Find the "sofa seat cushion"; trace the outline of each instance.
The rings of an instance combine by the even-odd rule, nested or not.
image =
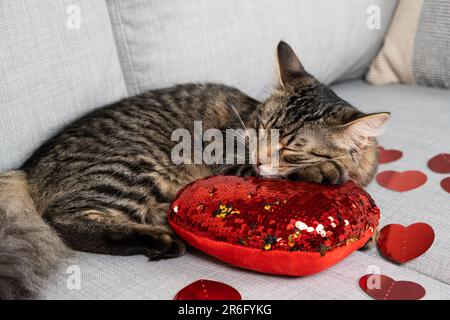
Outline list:
[[[444,283],[410,269],[393,264],[381,258],[357,251],[337,265],[318,274],[299,278],[268,275],[258,273],[234,267],[209,257],[202,253],[191,251],[185,256],[175,259],[150,262],[145,256],[122,257],[80,253],[62,267],[61,274],[52,279],[52,285],[44,293],[41,299],[173,299],[176,293],[189,284],[200,279],[205,279],[223,282],[237,289],[244,299],[273,299],[277,300],[304,299],[372,299],[361,290],[358,282],[360,277],[370,272],[380,271],[394,279],[413,281],[423,286],[427,290],[424,299],[450,299],[450,285]],[[75,279],[80,275],[80,283]]]
[[[405,264],[404,266],[450,284],[450,218],[450,194],[440,187],[440,183],[443,179],[450,176],[433,172],[427,166],[428,161],[438,154],[450,153],[450,90],[424,87],[400,85],[378,86],[372,86],[360,81],[344,83],[334,86],[335,91],[349,102],[367,112],[386,111],[391,111],[391,118],[388,123],[386,131],[379,139],[380,144],[387,149],[394,149],[402,151],[403,155],[399,160],[380,165],[377,171],[404,171],[415,170],[420,171],[427,176],[427,181],[421,187],[405,192],[398,192],[389,190],[381,186],[375,181],[370,184],[367,190],[380,208],[381,214],[380,226],[393,223],[403,224],[405,226],[418,222],[424,222],[433,227],[435,234],[435,241],[429,250],[422,256]],[[369,254],[379,255],[378,250],[372,249]]]
[[[436,238],[432,247],[423,255],[412,261],[402,265],[394,264],[381,257],[375,249],[369,252],[356,252],[343,261],[319,274],[300,278],[290,278],[265,275],[237,268],[192,250],[181,258],[149,263],[144,256],[118,257],[80,253],[63,266],[60,274],[55,276],[50,287],[43,294],[44,299],[172,299],[179,290],[190,283],[203,278],[224,282],[238,289],[244,299],[371,299],[359,288],[358,281],[362,275],[372,272],[380,272],[397,280],[407,280],[419,283],[427,290],[424,299],[450,299],[450,236],[449,205],[450,195],[441,189],[439,183],[446,175],[432,173],[427,167],[427,161],[436,154],[448,151],[450,136],[450,115],[449,111],[450,91],[441,89],[396,85],[381,87],[370,86],[361,81],[354,81],[335,85],[334,89],[343,97],[367,112],[391,110],[392,115],[387,132],[379,140],[387,148],[401,149],[404,154],[400,160],[380,166],[380,170],[422,170],[428,177],[426,184],[415,190],[399,193],[382,188],[374,182],[367,188],[381,210],[381,225],[396,223],[407,225],[420,221],[430,224],[435,230]],[[80,276],[80,287],[72,286],[76,275]]]

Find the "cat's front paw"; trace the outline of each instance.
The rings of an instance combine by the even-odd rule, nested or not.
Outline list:
[[[225,166],[221,168],[220,173],[226,175],[231,175],[243,177],[248,177],[250,176],[255,177],[260,176],[253,165],[228,165],[230,166]]]
[[[372,249],[376,244],[379,236],[379,232],[378,227],[374,232],[372,236],[367,242],[364,246],[359,249],[360,251],[364,251]]]
[[[164,250],[157,250],[152,248],[148,248],[144,250],[143,254],[147,256],[150,261],[156,261],[164,259],[169,259],[179,257],[185,254],[186,250],[186,246],[184,242],[172,236],[166,235],[162,238],[164,238],[165,246]]]
[[[342,165],[337,162],[331,161],[325,161],[320,163],[302,168],[297,170],[289,175],[288,178],[294,180],[313,182],[325,184],[341,184],[348,181],[348,174],[346,170]]]

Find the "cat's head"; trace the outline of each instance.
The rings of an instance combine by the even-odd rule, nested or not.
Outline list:
[[[326,183],[342,183],[350,179],[363,186],[367,185],[373,177],[377,166],[376,136],[381,135],[384,126],[389,117],[389,113],[385,112],[365,114],[339,97],[327,86],[321,83],[306,71],[290,46],[284,42],[279,42],[277,50],[279,85],[267,100],[260,105],[258,113],[257,127],[267,129],[278,129],[280,143],[274,151],[269,145],[267,150],[259,150],[270,155],[277,150],[279,157],[279,166],[275,167],[270,163],[257,163],[256,168],[261,175],[272,175]]]

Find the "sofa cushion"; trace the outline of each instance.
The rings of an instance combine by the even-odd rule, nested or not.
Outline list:
[[[367,75],[367,80],[373,84],[404,83],[450,88],[450,34],[450,2],[443,0],[400,0],[384,43],[383,47],[373,62]]]
[[[54,132],[69,121],[94,108],[116,100],[126,95],[126,89],[119,64],[108,13],[104,0],[49,0],[44,2],[37,0],[22,1],[10,0],[2,0],[0,4],[0,153],[0,171],[19,166],[29,155],[36,148]]]
[[[200,279],[205,279],[223,282],[237,289],[244,300],[253,299],[285,300],[306,299],[318,300],[323,299],[372,299],[361,290],[358,283],[360,277],[368,273],[380,271],[394,279],[413,281],[423,286],[427,290],[424,299],[450,299],[450,285],[446,284],[415,271],[396,265],[378,257],[360,252],[356,252],[338,264],[318,274],[304,277],[287,277],[262,274],[234,267],[209,257],[199,252],[192,251],[180,258],[150,262],[143,256],[124,257],[88,254],[78,254],[66,264],[63,265],[61,272],[52,279],[52,284],[44,291],[41,299],[173,299],[176,293],[189,284]]]
[[[361,77],[380,46],[397,1],[383,0],[354,0],[346,1],[306,0],[302,1],[290,0],[285,1],[257,0],[244,1],[236,0],[213,1],[203,0],[193,1],[175,0],[171,1],[137,0],[133,1],[107,0],[115,33],[119,54],[129,93],[136,94],[147,89],[162,87],[185,82],[219,82],[234,86],[257,98],[265,96],[275,82],[274,60],[276,44],[282,39],[292,45],[309,71],[320,79],[328,83],[337,79]],[[367,20],[378,11],[373,6],[380,9],[380,30],[367,28]]]
[[[436,155],[443,153],[450,153],[450,90],[424,87],[397,85],[392,85],[380,87],[368,85],[362,82],[348,82],[334,86],[336,92],[351,103],[367,112],[386,111],[391,111],[391,118],[388,123],[386,133],[379,138],[379,143],[387,149],[395,149],[403,151],[403,157],[394,162],[383,164],[379,166],[378,172],[393,170],[397,171],[418,170],[424,173],[428,178],[425,184],[416,189],[405,192],[398,192],[389,190],[379,185],[374,181],[367,189],[379,207],[381,212],[380,227],[392,223],[399,223],[405,226],[418,222],[425,222],[433,227],[435,234],[435,241],[429,250],[423,255],[405,264],[405,266],[450,284],[450,232],[450,222],[449,218],[450,208],[450,194],[440,187],[440,181],[450,175],[436,173],[430,170],[427,165],[428,161]],[[379,255],[378,250],[374,249],[369,252],[374,255]]]

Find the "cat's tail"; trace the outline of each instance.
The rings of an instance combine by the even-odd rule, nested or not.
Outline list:
[[[62,259],[68,256],[69,251],[57,235],[42,219],[38,213],[29,192],[29,187],[26,175],[23,171],[13,171],[0,174],[0,300],[9,299],[31,299],[38,298],[50,275],[56,271]]]

